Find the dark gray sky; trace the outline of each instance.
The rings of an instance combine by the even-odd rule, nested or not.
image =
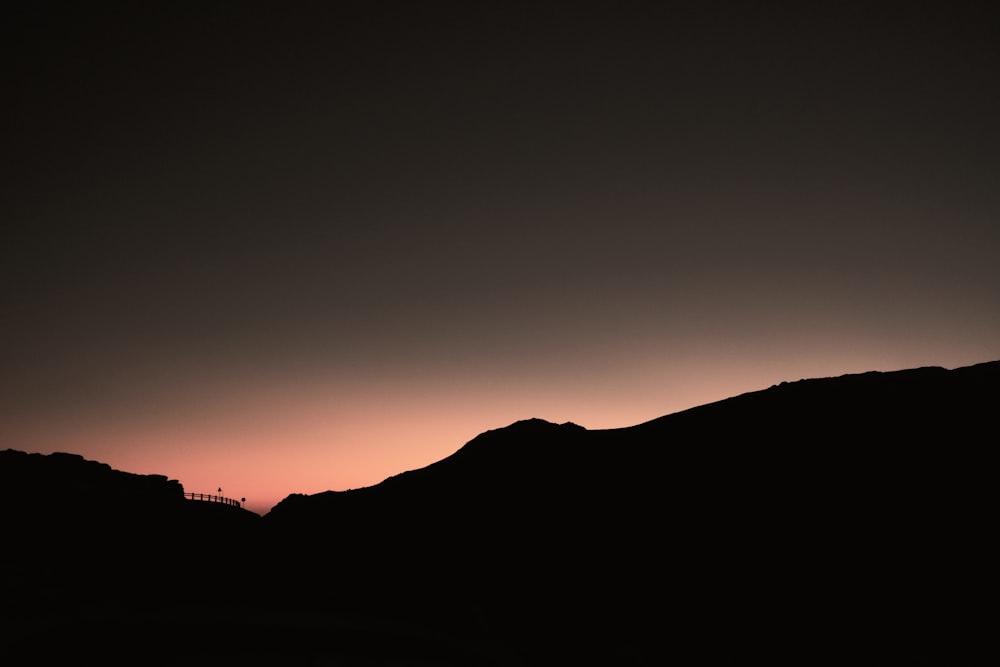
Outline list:
[[[41,3],[10,11],[1,30],[10,55],[5,75],[0,438],[16,449],[74,451],[132,471],[177,476],[190,491],[213,490],[222,476],[266,508],[287,493],[359,486],[441,458],[481,431],[533,416],[598,428],[627,425],[787,379],[924,365],[963,365],[1000,358],[1000,166],[997,21],[980,3],[817,4],[703,3],[680,9],[666,3],[204,3]]]

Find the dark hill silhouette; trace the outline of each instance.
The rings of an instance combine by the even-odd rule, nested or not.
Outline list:
[[[4,602],[28,608],[42,608],[49,597],[57,598],[63,609],[88,599],[122,599],[145,594],[144,585],[159,586],[181,596],[198,561],[221,558],[232,562],[241,556],[261,517],[240,508],[185,500],[180,483],[160,475],[141,475],[114,470],[110,466],[67,453],[33,454],[10,450],[0,451],[0,513],[4,542],[12,546],[3,556],[7,571],[34,573],[35,577],[11,577]]]
[[[181,499],[179,485],[158,476],[112,478],[101,468],[100,498],[140,495],[141,500],[84,511],[96,523],[77,526],[61,515],[65,500],[38,507],[23,500],[56,485],[48,478],[8,472],[27,454],[6,452],[0,459],[9,542],[4,572],[19,572],[5,614],[24,636],[37,639],[47,625],[16,620],[37,584],[53,606],[94,595],[105,610],[128,605],[153,619],[131,634],[158,648],[177,646],[168,656],[205,644],[219,656],[311,656],[365,657],[376,664],[553,664],[576,661],[628,664],[709,664],[758,659],[773,664],[959,664],[987,627],[972,605],[986,585],[990,479],[987,464],[1000,376],[1000,361],[950,370],[934,367],[793,381],[620,429],[596,430],[533,419],[483,433],[443,460],[360,490],[289,496],[263,517],[224,507],[212,518]],[[205,614],[198,623],[177,621],[193,608]],[[80,571],[81,544],[97,552]],[[49,520],[61,522],[55,534],[38,529]],[[123,621],[116,617],[103,631],[115,633]],[[73,573],[45,587],[59,570]],[[130,558],[109,558],[123,548]],[[149,568],[157,557],[170,565]],[[48,552],[44,568],[34,558]]]
[[[450,457],[423,469],[398,475],[368,489],[288,497],[263,518],[265,525],[296,553],[329,556],[319,543],[335,538],[337,561],[368,577],[353,577],[337,589],[358,601],[397,599],[392,611],[426,618],[432,610],[451,626],[474,620],[543,662],[564,659],[572,647],[585,656],[621,660],[618,651],[635,649],[653,663],[679,656],[715,663],[742,655],[776,661],[893,663],[962,650],[956,634],[974,629],[975,618],[958,623],[966,591],[977,586],[974,564],[984,542],[986,487],[978,486],[993,418],[1000,362],[958,369],[924,368],[885,373],[876,372],[786,383],[626,428],[594,431],[532,419],[480,435]]]

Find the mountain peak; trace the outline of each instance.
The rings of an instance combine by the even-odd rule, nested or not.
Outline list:
[[[572,422],[555,423],[544,419],[535,417],[516,421],[508,426],[497,429],[493,429],[493,431],[508,430],[543,429],[562,428],[585,429],[585,428]]]

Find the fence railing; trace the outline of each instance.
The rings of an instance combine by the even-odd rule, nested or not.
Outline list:
[[[207,502],[214,502],[236,507],[241,507],[242,505],[240,501],[216,495],[185,492],[184,495],[185,498],[191,500]]]

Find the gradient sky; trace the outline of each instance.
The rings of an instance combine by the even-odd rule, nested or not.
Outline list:
[[[700,3],[679,11],[665,3],[191,3],[38,3],[8,12],[1,29],[9,55],[4,75],[3,242],[0,246],[0,446],[36,452],[70,451],[130,472],[165,474],[196,493],[222,489],[262,514],[289,493],[358,488],[441,459],[481,432],[532,416],[594,428],[626,426],[786,380],[929,365],[953,367],[1000,359],[1000,101],[997,21],[980,3],[795,3],[778,11],[760,3]]]

